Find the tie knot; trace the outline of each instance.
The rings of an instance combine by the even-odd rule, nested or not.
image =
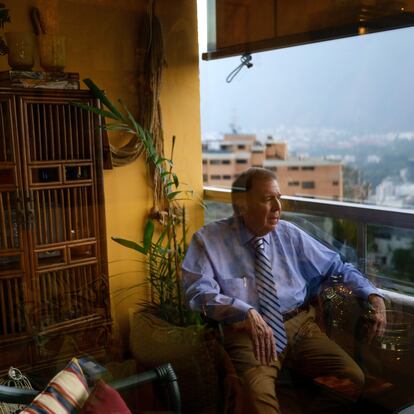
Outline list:
[[[254,247],[256,251],[260,251],[264,250],[264,241],[263,237],[255,237],[252,241]]]

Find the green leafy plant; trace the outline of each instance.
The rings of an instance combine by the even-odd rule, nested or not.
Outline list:
[[[186,211],[184,206],[179,202],[193,198],[193,192],[187,189],[183,189],[179,179],[173,170],[173,157],[175,140],[173,136],[171,154],[170,158],[166,158],[157,152],[151,133],[143,128],[135,119],[124,103],[119,100],[122,110],[118,109],[107,97],[90,79],[83,80],[95,97],[101,101],[102,108],[92,106],[74,102],[75,105],[104,117],[108,121],[101,127],[111,131],[120,131],[137,136],[143,144],[145,154],[150,170],[158,174],[161,180],[163,197],[163,206],[162,211],[151,211],[146,222],[142,243],[113,236],[112,240],[145,256],[148,273],[145,282],[149,284],[151,292],[151,298],[143,303],[144,308],[153,312],[169,322],[179,325],[202,324],[200,315],[188,309],[185,305],[181,289],[181,265],[187,249]]]

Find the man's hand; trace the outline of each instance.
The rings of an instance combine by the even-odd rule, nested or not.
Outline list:
[[[377,295],[373,294],[368,296],[369,308],[367,318],[369,322],[368,331],[368,342],[371,343],[374,338],[383,336],[385,330],[386,324],[386,307],[383,298]]]
[[[254,350],[254,354],[257,360],[263,365],[269,365],[277,359],[275,340],[271,329],[263,319],[261,315],[252,307],[248,312],[247,316],[248,316],[246,327],[250,334],[252,339]]]

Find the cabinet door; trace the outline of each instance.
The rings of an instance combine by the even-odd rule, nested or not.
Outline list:
[[[21,143],[24,159],[23,172],[26,202],[26,214],[28,242],[31,253],[31,294],[30,309],[32,334],[43,334],[77,324],[99,322],[108,318],[108,289],[103,245],[105,234],[100,228],[100,219],[103,214],[103,206],[101,200],[100,174],[102,174],[97,157],[95,141],[96,131],[95,116],[72,105],[71,101],[81,99],[66,92],[63,96],[24,96],[19,98],[18,104],[22,118]],[[82,101],[91,103],[91,99],[83,97]]]
[[[12,96],[2,95],[0,99],[0,316],[0,340],[24,334],[26,327],[26,316],[24,304],[26,300],[25,295],[25,283],[27,276],[27,264],[24,260],[25,255],[23,237],[24,215],[23,194],[20,171],[18,167],[20,160],[20,155],[15,120],[14,101]]]

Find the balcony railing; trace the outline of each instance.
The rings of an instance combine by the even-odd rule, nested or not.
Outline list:
[[[399,298],[410,302],[414,301],[414,269],[410,268],[402,277],[396,269],[390,270],[395,259],[390,246],[396,246],[401,250],[404,241],[406,249],[402,249],[409,256],[409,260],[414,260],[414,210],[410,210],[362,204],[287,196],[283,196],[282,201],[286,219],[295,221],[295,217],[301,216],[301,220],[309,222],[311,226],[317,228],[311,223],[317,220],[330,220],[332,225],[335,221],[336,227],[331,225],[331,229],[338,229],[337,223],[341,223],[341,229],[347,228],[348,238],[341,239],[340,243],[347,245],[347,249],[354,252],[356,257],[355,261],[361,271],[377,281],[379,280],[381,285],[392,297],[396,294],[391,292],[397,290]],[[231,190],[227,189],[214,187],[204,187],[204,200],[208,202],[231,203]],[[388,266],[379,264],[373,265],[373,258],[375,254],[376,244],[381,244],[383,250],[390,249],[388,257],[381,257],[388,262]],[[338,241],[338,231],[332,231],[329,236],[333,240]],[[404,237],[400,237],[402,233]]]

